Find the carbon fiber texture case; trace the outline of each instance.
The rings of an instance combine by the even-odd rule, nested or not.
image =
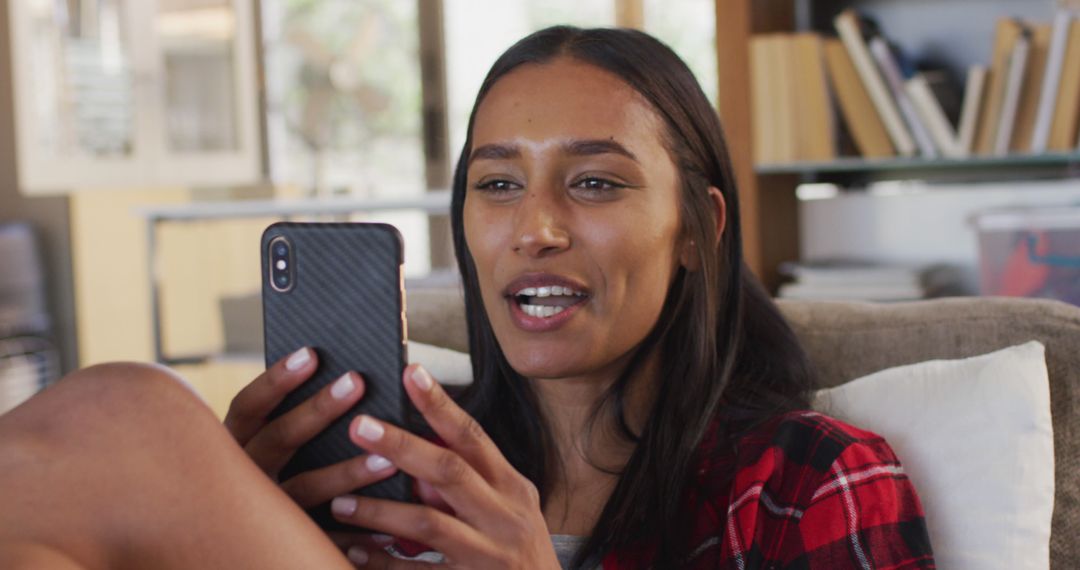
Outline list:
[[[355,406],[301,448],[281,471],[281,481],[298,473],[331,465],[363,453],[348,437],[349,422],[363,412],[405,428],[407,398],[400,381],[407,357],[401,270],[403,247],[400,233],[391,225],[360,223],[303,223],[281,222],[268,227],[261,238],[265,353],[267,367],[303,346],[311,346],[318,354],[319,368],[311,378],[287,396],[270,417],[281,416],[350,370],[358,371],[365,381],[365,395]],[[271,285],[271,242],[283,236],[292,248],[293,281],[290,289],[282,293]],[[411,495],[409,478],[400,472],[390,478],[355,492],[366,496],[408,501]],[[328,503],[308,511],[323,528],[357,530],[337,523],[330,514]]]

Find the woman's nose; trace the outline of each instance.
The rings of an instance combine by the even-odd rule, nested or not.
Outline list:
[[[531,257],[542,257],[566,250],[570,245],[570,235],[565,227],[566,217],[560,206],[558,198],[545,191],[536,191],[530,190],[519,203],[515,216],[515,237],[513,245],[514,252]]]

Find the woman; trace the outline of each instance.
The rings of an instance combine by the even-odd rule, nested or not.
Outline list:
[[[813,384],[806,359],[777,310],[742,264],[736,191],[719,121],[686,66],[668,48],[641,32],[555,27],[528,36],[498,59],[480,90],[454,181],[452,214],[455,246],[463,279],[475,382],[455,401],[418,365],[405,370],[404,388],[432,430],[423,438],[362,415],[350,427],[365,456],[282,482],[279,492],[270,482],[294,450],[363,396],[363,380],[352,373],[273,423],[264,417],[284,395],[315,371],[314,353],[304,348],[267,370],[236,397],[225,423],[243,453],[191,398],[161,371],[128,364],[87,369],[0,420],[5,445],[0,475],[0,501],[17,506],[0,519],[10,561],[56,556],[73,566],[341,566],[341,557],[298,508],[333,499],[335,517],[381,534],[333,537],[354,564],[378,568],[423,568],[428,563],[400,559],[410,555],[460,568],[579,568],[934,567],[918,497],[888,446],[877,436],[805,410]],[[401,469],[415,478],[423,504],[403,504],[348,495]],[[99,407],[77,406],[93,397]],[[17,519],[34,518],[27,531]]]

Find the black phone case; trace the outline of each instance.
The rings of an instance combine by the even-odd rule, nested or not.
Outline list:
[[[291,410],[348,371],[357,370],[365,382],[365,395],[355,406],[297,451],[279,475],[282,482],[301,472],[328,466],[363,453],[348,437],[349,423],[362,412],[405,428],[407,398],[402,385],[402,374],[407,361],[402,273],[403,249],[401,234],[391,225],[360,223],[301,223],[281,222],[268,227],[261,238],[265,356],[267,367],[305,345],[315,349],[320,366],[311,378],[288,395],[271,414],[272,419]],[[292,247],[293,280],[292,288],[282,293],[271,286],[270,244],[278,236],[284,236]],[[410,500],[411,483],[400,471],[388,479],[356,491],[360,495],[404,501]],[[321,527],[335,530],[356,529],[337,522],[330,513],[328,502],[308,511]]]

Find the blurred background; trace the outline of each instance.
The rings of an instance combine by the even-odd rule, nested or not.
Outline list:
[[[754,47],[779,39],[836,40],[836,17],[852,7],[884,36],[906,63],[905,76],[937,70],[947,124],[958,130],[972,65],[988,68],[1019,49],[1001,39],[1002,21],[1024,22],[1032,56],[1019,84],[1043,87],[1051,23],[1068,16],[1063,29],[1072,30],[1074,2],[1052,0],[160,0],[3,0],[0,12],[0,413],[68,370],[110,360],[158,361],[178,367],[221,414],[234,392],[262,369],[258,239],[264,227],[277,220],[384,221],[398,226],[405,238],[408,289],[457,287],[447,219],[449,181],[478,85],[497,56],[522,36],[552,24],[635,27],[666,41],[688,63],[724,122],[739,183],[748,263],[774,293],[785,297],[897,300],[956,294],[1051,296],[1080,303],[1080,229],[1076,119],[1080,90],[1063,71],[1053,102],[1072,113],[1071,145],[1054,150],[1009,149],[1004,155],[949,157],[937,152],[875,156],[858,146],[859,123],[846,114],[845,96],[818,52],[792,51],[770,60]],[[822,131],[785,129],[776,116],[798,123],[812,112],[822,116]],[[803,143],[820,134],[825,154],[799,154]],[[1064,51],[1080,59],[1080,41],[1067,34]],[[1047,227],[1037,213],[1049,207],[1058,215]]]
[[[558,0],[4,0],[0,18],[0,292],[0,404],[17,402],[64,371],[109,360],[156,360],[178,366],[218,409],[261,368],[258,237],[265,226],[280,219],[381,221],[396,224],[406,239],[406,273],[412,286],[456,286],[447,220],[449,175],[464,140],[469,111],[483,75],[502,51],[529,32],[554,24],[641,27],[666,40],[686,57],[714,101],[716,89],[715,10],[712,0],[658,1]]]

